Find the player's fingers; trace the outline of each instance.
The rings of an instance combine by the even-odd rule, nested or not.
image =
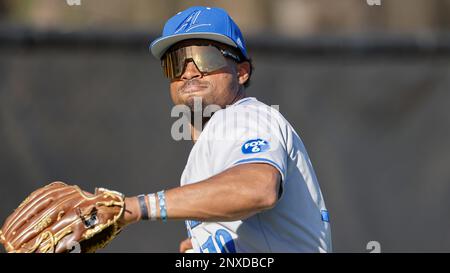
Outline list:
[[[180,253],[184,253],[188,250],[193,248],[191,241],[191,240],[192,239],[188,238],[184,240],[180,243],[179,249]]]

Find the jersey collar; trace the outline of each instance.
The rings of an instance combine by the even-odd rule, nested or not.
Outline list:
[[[238,105],[243,103],[244,102],[252,100],[256,100],[256,98],[254,97],[247,97],[243,98],[239,100],[232,104],[232,106]]]

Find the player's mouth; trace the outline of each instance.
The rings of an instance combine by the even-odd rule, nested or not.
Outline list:
[[[187,94],[199,92],[207,88],[205,87],[207,86],[192,86],[194,87],[190,87],[182,90],[182,94]]]
[[[182,94],[189,94],[199,92],[204,90],[208,88],[208,84],[195,79],[194,80],[188,81],[179,89],[179,92]]]

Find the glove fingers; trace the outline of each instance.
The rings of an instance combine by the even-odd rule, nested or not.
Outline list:
[[[44,210],[42,210],[37,214],[27,221],[25,225],[17,231],[17,236],[11,243],[17,247],[22,245],[30,241],[49,227],[52,235],[59,231],[53,228],[53,224],[59,220],[63,217],[65,213],[71,209],[79,206],[82,200],[79,199],[79,194],[73,187],[71,191],[67,192],[66,195],[60,196],[54,203],[52,199],[51,207],[50,205],[44,206]],[[59,228],[59,225],[55,227],[55,228]]]
[[[4,224],[2,229],[5,237],[8,239],[12,236],[13,231],[15,230],[21,225],[28,220],[30,216],[34,216],[27,213],[32,209],[36,212],[37,210],[42,209],[44,204],[39,203],[47,198],[56,191],[60,194],[64,194],[64,192],[69,190],[69,188],[62,190],[65,184],[61,182],[55,182],[46,186],[35,191],[26,198],[22,203],[7,219]]]
[[[18,245],[21,245],[21,252],[27,252],[31,251],[40,252],[57,252],[55,253],[67,252],[73,248],[71,247],[80,247],[79,242],[86,238],[83,236],[88,228],[85,225],[83,216],[89,218],[91,212],[95,211],[94,200],[79,199],[80,195],[78,193],[74,194],[76,203],[67,200],[60,208],[68,213],[59,215],[56,222],[44,230],[35,234],[28,234],[21,238],[23,242],[18,242]],[[74,210],[73,207],[80,208],[79,210]],[[42,234],[45,234],[42,239]]]
[[[62,182],[58,181],[54,182],[36,190],[29,195],[19,206],[14,212],[11,216],[16,215],[23,213],[23,211],[27,211],[30,207],[33,207],[36,203],[36,199],[41,199],[58,189],[60,190],[68,186]]]
[[[6,226],[4,230],[5,236],[8,241],[12,241],[16,238],[19,231],[22,227],[24,225],[30,226],[29,223],[33,217],[39,214],[49,206],[53,200],[64,196],[75,191],[68,187],[58,189],[52,189],[47,192],[42,192],[42,194],[36,196],[32,201],[28,202],[25,206],[21,211],[17,213],[13,213],[11,220]]]
[[[79,237],[75,230],[76,225],[80,223],[81,219],[75,211],[71,210],[66,214],[64,215],[54,224],[37,234],[31,239],[22,244],[20,251],[23,252],[40,252],[38,253],[47,252],[58,252],[56,253],[67,252],[71,247],[71,242],[75,243]]]
[[[47,190],[51,190],[55,188],[61,188],[61,186],[66,184],[61,182],[57,182],[48,185],[35,191],[26,198],[22,203],[6,220],[2,228],[2,233],[0,236],[0,241],[5,247],[8,252],[15,251],[18,249],[10,242],[15,239],[17,234],[16,229],[17,226],[22,226],[29,218],[26,211],[27,209],[31,208],[35,210],[39,210],[43,209],[47,202],[36,203],[32,201],[37,198],[43,194]],[[31,199],[32,203],[29,203]]]

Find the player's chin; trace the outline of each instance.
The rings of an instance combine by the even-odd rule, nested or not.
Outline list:
[[[189,96],[189,97],[183,100],[183,104],[187,106],[194,112],[203,112],[208,104],[208,99],[202,96]]]
[[[187,103],[190,104],[194,102],[195,101],[200,104],[204,104],[207,99],[209,92],[207,89],[201,89],[203,90],[191,91],[193,92],[183,93],[181,96],[182,100]]]
[[[188,97],[202,97],[209,93],[210,92],[209,88],[194,88],[182,91],[181,92],[181,96]]]

